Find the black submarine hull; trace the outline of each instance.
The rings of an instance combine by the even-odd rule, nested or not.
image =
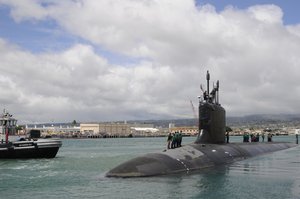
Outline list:
[[[218,144],[189,144],[179,148],[168,150],[164,152],[146,154],[128,161],[110,170],[106,175],[108,177],[122,177],[126,178],[131,177],[144,177],[164,175],[179,173],[186,173],[220,165],[229,164],[233,162],[238,161],[267,153],[287,149],[298,145],[291,143],[276,143],[270,142],[268,143],[240,143]]]

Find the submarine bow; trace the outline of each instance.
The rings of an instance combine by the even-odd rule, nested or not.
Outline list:
[[[187,173],[189,172],[219,165],[227,164],[262,154],[290,148],[298,145],[291,143],[277,143],[273,142],[263,143],[225,143],[225,130],[226,125],[225,118],[225,109],[219,104],[219,80],[210,93],[209,90],[209,85],[210,75],[208,70],[206,76],[207,84],[207,90],[202,92],[203,94],[199,101],[199,132],[195,143],[185,145],[185,146],[156,153],[151,153],[140,156],[123,163],[109,171],[106,175],[108,177],[143,177],[181,173]]]

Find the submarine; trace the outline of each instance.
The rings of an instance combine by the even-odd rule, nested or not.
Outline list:
[[[137,177],[146,177],[164,175],[183,173],[188,173],[190,172],[232,163],[263,154],[286,149],[297,146],[295,143],[283,142],[263,142],[229,143],[225,142],[226,137],[225,134],[226,129],[225,110],[219,102],[219,80],[213,87],[212,91],[210,92],[209,87],[210,75],[208,70],[206,76],[207,84],[207,90],[203,91],[202,86],[201,89],[203,93],[199,98],[199,112],[198,135],[194,143],[187,144],[181,147],[173,149],[169,149],[161,152],[149,153],[129,160],[117,166],[106,173],[106,177],[120,177],[124,178]]]

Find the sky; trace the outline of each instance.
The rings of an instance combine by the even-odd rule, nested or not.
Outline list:
[[[20,123],[71,122],[75,120],[81,122],[91,122],[131,120],[193,118],[194,115],[190,100],[197,109],[199,95],[201,95],[200,84],[205,85],[206,70],[210,71],[212,83],[220,80],[220,102],[226,110],[226,116],[241,116],[253,114],[300,114],[300,55],[300,19],[298,10],[300,1],[258,0],[246,1],[230,0],[226,1],[214,0],[66,0],[0,0],[0,109],[6,109],[18,119]]]

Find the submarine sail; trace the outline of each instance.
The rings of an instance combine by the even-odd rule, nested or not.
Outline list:
[[[206,78],[207,80],[207,91],[203,91],[203,97],[199,101],[199,133],[197,138],[196,143],[202,143],[221,144],[225,142],[225,132],[226,128],[225,115],[225,110],[219,103],[218,97],[219,87],[219,81],[217,81],[217,84],[209,94],[209,85],[210,75],[208,70],[207,72]]]

